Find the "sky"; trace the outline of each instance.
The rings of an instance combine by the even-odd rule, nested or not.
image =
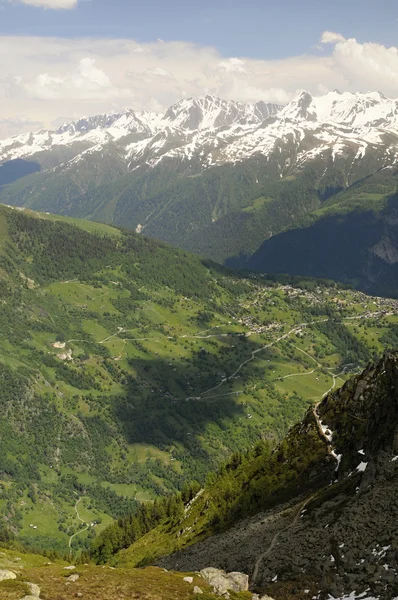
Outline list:
[[[0,137],[55,126],[81,116],[121,110],[125,107],[162,112],[181,98],[202,96],[208,93],[232,100],[245,102],[268,101],[287,104],[302,88],[317,96],[332,90],[359,92],[378,90],[390,97],[398,97],[398,3],[393,0],[232,0],[56,0],[0,0]]]

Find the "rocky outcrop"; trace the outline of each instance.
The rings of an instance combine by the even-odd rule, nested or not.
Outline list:
[[[194,594],[198,594],[202,595],[203,593],[202,589],[198,586],[194,586],[193,592]]]
[[[247,591],[249,587],[249,577],[243,573],[237,572],[226,573],[225,571],[211,567],[208,567],[201,570],[200,573],[201,577],[213,588],[213,592],[218,595],[229,598],[229,591],[238,592]]]

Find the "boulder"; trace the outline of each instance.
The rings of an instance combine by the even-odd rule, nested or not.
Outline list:
[[[239,592],[244,591],[248,591],[249,587],[249,576],[243,573],[239,572],[231,572],[227,574],[228,579],[232,581],[237,587],[239,589],[234,589],[234,591],[238,591]]]
[[[67,581],[72,582],[74,582],[78,580],[79,579],[79,575],[76,573],[74,574],[73,574],[67,578]]]
[[[191,584],[193,583],[193,577],[189,576],[187,576],[183,578],[183,581]]]
[[[12,579],[16,579],[16,574],[11,571],[7,570],[0,570],[0,581],[8,580]]]
[[[40,596],[40,587],[36,584],[28,582],[26,584],[29,589],[30,595],[34,597],[39,598]]]
[[[249,580],[248,575],[238,572],[227,573],[222,570],[210,567],[200,570],[201,577],[213,588],[214,593],[225,597],[229,597],[228,591],[240,592],[248,590],[249,584]]]
[[[203,592],[201,588],[197,586],[194,586],[193,593],[196,594],[203,594]]]

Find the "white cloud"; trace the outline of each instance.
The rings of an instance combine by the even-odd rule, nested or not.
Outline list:
[[[73,39],[0,36],[0,102],[3,121],[0,125],[0,137],[15,132],[19,122],[21,131],[29,129],[31,122],[43,122],[46,126],[59,121],[59,117],[71,118],[130,107],[137,110],[146,109],[161,112],[181,98],[210,94],[246,102],[267,101],[286,103],[302,88],[316,95],[336,88],[342,91],[365,91],[377,89],[389,96],[398,97],[398,49],[372,43],[362,43],[333,32],[324,32],[321,41],[332,45],[330,55],[309,54],[277,60],[256,60],[243,57],[221,57],[216,48],[199,46],[184,42],[158,42],[142,44],[126,39]]]
[[[219,67],[220,69],[230,73],[236,72],[237,73],[245,73],[246,71],[245,67],[246,61],[238,58],[230,58],[230,59],[223,61],[219,63]]]
[[[40,121],[31,121],[27,119],[20,118],[10,119],[6,119],[0,118],[0,135],[2,131],[7,135],[16,135],[22,131],[36,131],[40,130],[44,128],[44,123]]]
[[[344,36],[340,34],[335,32],[326,31],[322,33],[321,40],[320,40],[322,44],[327,44],[331,43],[344,42],[345,40]]]
[[[382,45],[374,43],[359,44],[355,39],[349,39],[342,42],[337,42],[333,53],[336,68],[343,74],[349,86],[356,86],[360,89],[376,89],[383,92],[387,95],[398,96],[398,49],[395,47],[387,48]]]
[[[58,10],[63,9],[71,9],[77,7],[78,0],[20,0],[21,3],[32,6]]]
[[[62,76],[53,76],[47,73],[41,73],[31,82],[24,85],[27,92],[34,97],[45,100],[51,100],[55,99],[64,100],[96,100],[99,96],[104,100],[111,100],[129,96],[129,91],[112,85],[110,78],[100,69],[96,65],[96,60],[93,58],[84,58],[79,61],[78,67],[75,72],[69,72]]]

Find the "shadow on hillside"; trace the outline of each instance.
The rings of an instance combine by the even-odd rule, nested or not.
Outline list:
[[[392,198],[387,208],[380,213],[357,210],[344,215],[336,215],[324,217],[308,227],[287,231],[266,240],[248,262],[247,267],[256,271],[271,273],[285,273],[307,277],[326,278],[345,283],[349,283],[360,289],[369,293],[378,293],[384,295],[396,295],[396,265],[392,264],[388,253],[396,250],[395,245],[397,237],[395,200]]]
[[[8,161],[7,161],[1,165],[0,174],[0,187],[6,185],[10,184],[25,176],[33,174],[39,172],[41,168],[39,163],[33,161],[29,161],[22,159],[13,159]]]
[[[113,406],[114,416],[120,424],[128,443],[150,443],[161,447],[177,441],[187,447],[192,447],[195,438],[202,435],[208,424],[214,424],[220,428],[214,427],[211,434],[217,438],[217,430],[221,437],[225,434],[228,422],[235,417],[243,416],[245,409],[239,402],[236,391],[243,389],[257,368],[255,360],[245,365],[239,373],[239,377],[225,382],[219,388],[207,393],[203,393],[220,383],[223,378],[228,378],[253,352],[261,347],[245,337],[237,336],[230,343],[226,343],[217,354],[211,354],[200,348],[189,360],[165,360],[150,354],[144,359],[131,359],[130,363],[138,377],[131,381],[126,396],[115,398]]]

